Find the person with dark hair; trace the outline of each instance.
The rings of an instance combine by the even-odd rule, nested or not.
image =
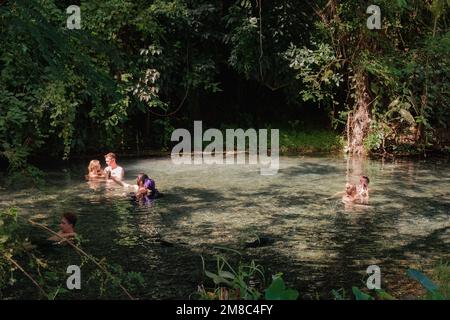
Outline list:
[[[107,165],[108,166],[104,169],[104,173],[107,179],[110,179],[120,184],[124,177],[124,169],[116,163],[116,155],[111,152],[105,155],[105,161]]]
[[[59,226],[60,229],[57,234],[47,239],[54,242],[62,242],[66,240],[70,240],[72,239],[76,236],[75,227],[77,221],[77,217],[75,214],[71,213],[64,213],[61,218],[61,220]]]
[[[357,189],[355,185],[348,183],[346,183],[346,188],[345,193],[342,198],[342,202],[346,204],[352,203],[354,202],[357,195]]]
[[[136,180],[137,184],[136,200],[143,203],[148,204],[152,203],[156,198],[162,196],[156,188],[155,181],[149,177],[148,176],[147,174],[141,173],[137,176]]]
[[[368,186],[370,181],[368,177],[363,175],[363,176],[360,177],[360,183],[357,187],[357,192],[359,203],[364,204],[368,204],[369,196],[369,191]]]
[[[370,182],[369,178],[366,176],[361,176],[361,179],[365,181],[364,182],[368,187],[368,185]]]

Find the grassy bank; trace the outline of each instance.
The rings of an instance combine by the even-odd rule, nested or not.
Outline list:
[[[344,144],[344,140],[342,136],[332,131],[327,130],[303,131],[292,129],[282,129],[280,132],[280,154],[289,155],[303,153],[330,153],[342,151]]]

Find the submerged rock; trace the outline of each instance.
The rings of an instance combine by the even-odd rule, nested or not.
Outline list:
[[[245,248],[254,248],[272,245],[275,241],[275,239],[270,237],[257,237],[259,238],[254,241],[245,243]]]
[[[155,239],[155,243],[156,242],[163,246],[168,247],[174,247],[175,245],[180,246],[188,246],[189,244],[185,242],[178,241],[172,242],[167,241],[159,237],[160,238]]]

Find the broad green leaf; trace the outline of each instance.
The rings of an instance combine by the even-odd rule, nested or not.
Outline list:
[[[374,300],[374,298],[367,294],[362,292],[361,290],[356,287],[352,287],[352,290],[355,296],[355,299],[358,300]]]
[[[230,272],[226,271],[220,271],[219,274],[219,276],[225,278],[234,280],[232,279],[235,279],[235,275]]]
[[[221,283],[226,284],[231,286],[231,282],[220,276],[211,272],[207,271],[205,271],[205,275],[213,280],[213,281],[216,285],[221,284]]]
[[[297,300],[297,299],[299,295],[298,291],[293,289],[288,289],[284,292],[283,296],[283,300]]]
[[[383,290],[376,290],[376,292],[379,298],[383,300],[397,300],[397,299]]]
[[[418,270],[414,269],[410,269],[407,271],[407,275],[413,279],[421,283],[421,285],[425,288],[430,292],[434,292],[438,290],[438,286],[434,283],[426,276],[421,272]]]
[[[299,295],[298,291],[291,289],[286,289],[283,279],[280,277],[275,277],[272,282],[268,289],[266,289],[265,294],[266,301],[267,300],[295,300],[297,299]]]

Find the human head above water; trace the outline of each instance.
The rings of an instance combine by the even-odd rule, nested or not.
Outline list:
[[[149,179],[148,175],[147,175],[144,173],[140,173],[139,175],[138,173],[137,180],[137,185],[139,186],[143,186],[146,180]]]
[[[356,193],[356,186],[354,184],[346,183],[346,191],[347,195],[352,195]]]
[[[113,153],[111,152],[105,155],[105,161],[107,165],[113,167],[113,169],[116,165],[116,155]]]
[[[370,182],[369,178],[368,177],[363,175],[363,176],[360,177],[360,183],[366,185],[364,186],[368,186]]]
[[[89,173],[92,172],[96,172],[101,170],[101,168],[100,161],[98,160],[91,160],[89,164],[88,169]]]
[[[60,224],[60,227],[63,232],[68,233],[73,232],[77,221],[77,217],[75,214],[71,213],[64,213],[62,216]]]

